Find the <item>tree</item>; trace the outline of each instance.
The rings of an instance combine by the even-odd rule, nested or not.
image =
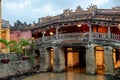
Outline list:
[[[6,49],[8,50],[5,52],[9,54],[10,52],[10,46],[11,48],[14,44],[15,43],[17,42],[13,40],[9,41],[5,40],[7,39],[0,39],[0,43],[3,43],[4,44]],[[1,59],[1,62],[5,62],[4,61],[8,63],[10,60],[9,61],[8,56],[6,56],[6,59]]]
[[[23,57],[29,56],[30,58],[30,60],[33,66],[34,62],[34,56],[29,53],[28,55],[27,49],[31,47],[32,47],[34,50],[36,46],[33,44],[32,43],[32,39],[27,39],[29,40],[24,39],[20,39],[20,43],[18,43],[22,46],[21,47],[25,49],[25,56]]]
[[[27,48],[31,46],[32,45],[31,40],[33,39],[28,39],[28,40],[21,38],[20,40],[20,44],[23,49],[25,49],[25,56],[28,55],[27,52]]]
[[[14,52],[20,55],[22,52],[22,47],[20,43],[18,42],[14,42],[12,46],[10,47],[10,51],[13,52]]]
[[[10,47],[12,47],[14,44],[15,43],[17,42],[13,40],[9,41],[5,40],[7,39],[0,39],[0,43],[3,43],[5,46],[7,50],[8,48],[7,53],[10,53],[10,49],[9,51]]]

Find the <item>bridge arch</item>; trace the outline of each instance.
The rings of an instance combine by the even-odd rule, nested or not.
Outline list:
[[[53,64],[54,54],[53,47],[46,47],[45,50],[46,55],[48,64],[48,68],[49,70],[53,70]]]
[[[120,49],[116,48],[113,48],[112,53],[113,51],[113,55],[114,65],[114,69],[120,68]]]
[[[97,45],[94,47],[95,53],[95,58],[96,70],[96,74],[104,74],[105,72],[105,67],[104,54],[104,47],[99,45]]]

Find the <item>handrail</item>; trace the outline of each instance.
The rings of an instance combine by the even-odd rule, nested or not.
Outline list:
[[[106,33],[92,33],[92,38],[95,39],[107,39],[108,38],[108,34]]]
[[[58,34],[58,38],[56,40],[56,35],[50,36],[45,36],[44,38],[44,41],[42,41],[43,39],[41,38],[35,40],[34,42],[38,43],[41,42],[49,41],[58,40],[64,40],[62,41],[71,40],[81,40],[79,41],[87,40],[88,42],[89,38],[89,32],[84,32],[86,33],[83,32],[81,33],[70,33]],[[92,33],[92,38],[93,40],[97,39],[102,40],[115,41],[120,41],[120,34],[111,34],[109,38],[107,33]]]
[[[84,33],[71,33],[63,34],[59,34],[59,38],[57,39],[68,40],[82,40],[87,37],[89,36],[88,32]]]

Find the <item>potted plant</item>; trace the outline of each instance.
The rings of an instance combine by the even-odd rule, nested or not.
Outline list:
[[[20,44],[22,48],[24,51],[24,55],[22,57],[23,60],[27,60],[30,59],[30,54],[28,54],[27,49],[30,48],[31,44],[32,46],[31,39],[26,40],[26,39],[21,38],[20,40]]]
[[[17,41],[11,40],[12,41],[8,41],[5,39],[0,39],[0,43],[4,44],[6,49],[7,49],[7,52],[5,53],[10,53],[9,47],[10,49],[11,46],[12,45]],[[9,55],[6,55],[6,57],[2,59],[1,58],[1,63],[9,63],[10,62],[10,58],[9,60],[7,56]]]
[[[10,47],[10,51],[13,52],[15,52],[17,55],[19,60],[20,58],[21,60],[22,52],[22,47],[19,42],[14,42],[12,46]]]

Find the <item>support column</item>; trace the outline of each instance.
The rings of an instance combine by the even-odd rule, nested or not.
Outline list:
[[[89,41],[93,40],[92,39],[92,27],[90,21],[88,25],[89,27]]]
[[[89,45],[86,50],[86,73],[91,74],[95,74],[96,73],[96,69],[95,56],[95,52],[94,47],[95,46]]]
[[[49,71],[50,67],[50,50],[45,48],[38,49],[40,50],[40,71],[47,72],[45,71]]]
[[[44,43],[45,33],[47,32],[43,31],[42,34],[42,40]]]
[[[56,27],[56,39],[58,39],[58,35],[59,31],[58,31],[60,27]]]
[[[10,29],[9,22],[6,24],[8,25],[5,31],[6,31],[6,40],[9,41],[10,41]],[[11,52],[10,51],[10,48],[7,48],[7,52]],[[7,53],[9,54],[11,53]]]
[[[64,52],[64,48],[62,47],[57,47],[59,46],[55,47],[54,48],[54,60],[53,71],[56,72],[61,72],[65,70],[65,61]]]
[[[114,65],[113,56],[112,49],[114,49],[110,46],[104,46],[104,51],[105,65],[105,74],[109,74],[114,73]]]
[[[59,29],[63,26],[59,26],[57,27],[56,28],[56,39],[60,38],[59,37]]]
[[[111,37],[111,35],[110,24],[108,24],[108,39],[112,38]]]
[[[2,0],[0,0],[0,39],[1,37],[1,33],[2,29],[1,31],[2,27]],[[1,43],[0,45],[0,52],[1,50]]]

